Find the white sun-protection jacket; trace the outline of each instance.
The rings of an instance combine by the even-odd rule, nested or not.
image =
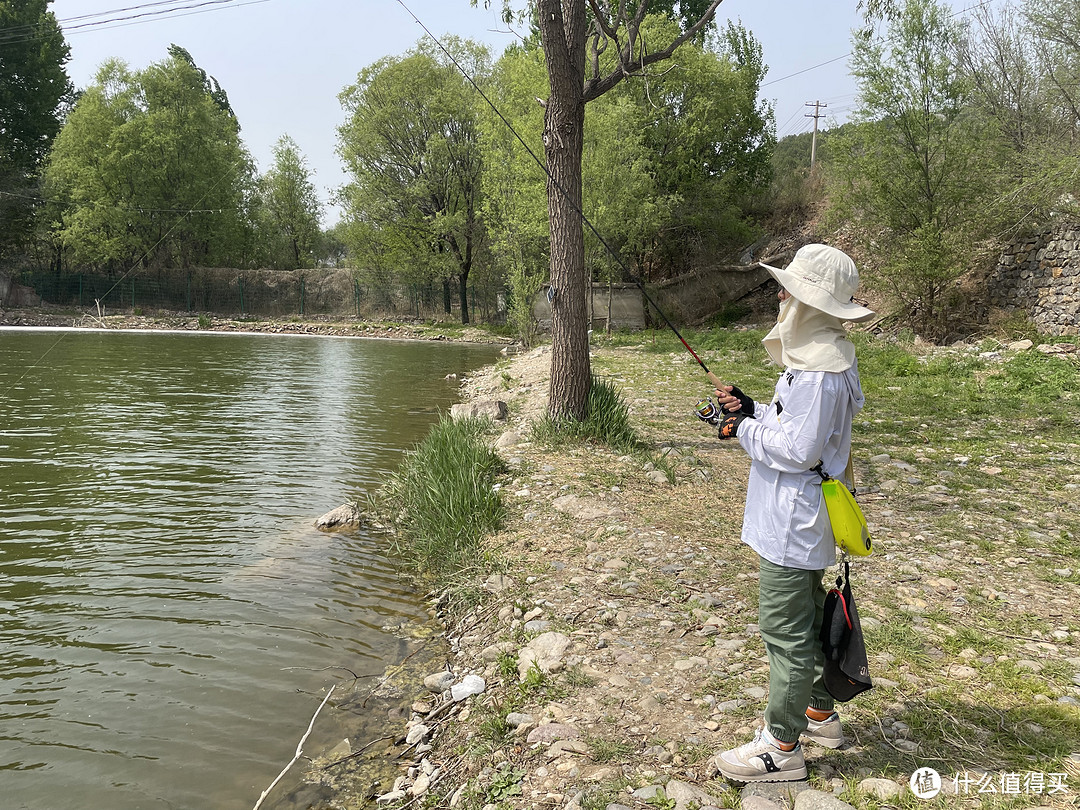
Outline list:
[[[806,570],[824,569],[836,562],[835,549],[831,526],[822,499],[820,476],[811,469],[821,460],[825,473],[843,479],[850,452],[852,419],[865,405],[856,363],[846,371],[832,372],[785,369],[778,382],[771,405],[756,404],[754,418],[742,421],[737,438],[752,460],[741,539],[765,559],[777,565]]]

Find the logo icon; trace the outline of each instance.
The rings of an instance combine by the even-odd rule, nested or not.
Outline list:
[[[913,794],[920,799],[932,799],[940,793],[942,786],[941,776],[937,771],[928,767],[917,769],[910,777],[909,786]]]

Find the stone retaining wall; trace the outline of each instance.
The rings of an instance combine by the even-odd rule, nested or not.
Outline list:
[[[990,305],[1009,311],[1024,311],[1041,332],[1052,335],[1080,335],[1080,224],[1053,228],[1018,242],[1005,252],[987,278],[987,293]]]
[[[0,272],[0,307],[8,307],[17,308],[31,306],[39,306],[41,302],[40,297],[36,295],[32,289],[16,283],[6,274]]]

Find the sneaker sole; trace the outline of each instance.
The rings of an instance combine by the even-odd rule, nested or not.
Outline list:
[[[763,782],[782,782],[805,781],[808,777],[808,771],[804,765],[801,769],[772,773],[756,774],[751,776],[739,775],[727,771],[718,763],[714,763],[722,776],[734,782],[743,784]]]
[[[803,737],[808,740],[814,743],[830,749],[837,749],[844,745],[846,741],[844,738],[837,739],[834,737],[820,737],[804,733]]]

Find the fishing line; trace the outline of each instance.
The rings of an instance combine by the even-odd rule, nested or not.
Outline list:
[[[407,12],[454,65],[514,136],[547,177],[550,183],[555,187],[625,274],[633,282],[690,354],[703,370],[718,387],[721,383],[712,373],[636,277],[622,258],[602,236],[570,194],[560,185],[543,162],[453,55],[418,17],[409,8],[402,0],[397,0],[398,4]]]

